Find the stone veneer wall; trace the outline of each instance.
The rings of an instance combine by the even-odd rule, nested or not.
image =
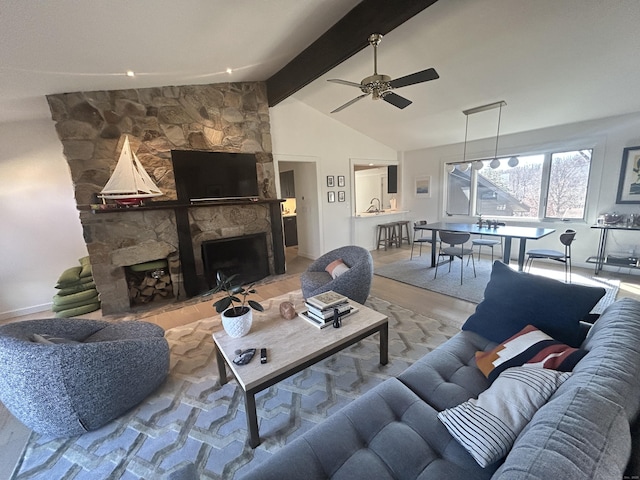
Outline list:
[[[165,195],[155,200],[176,200],[176,194],[171,159],[171,149],[255,153],[258,160],[258,178],[261,199],[274,199],[276,195],[267,98],[264,82],[251,82],[73,93],[49,95],[47,99],[71,174],[77,203],[80,208],[96,201],[96,196],[108,180],[116,164],[125,136],[129,136],[131,146],[146,170]],[[181,283],[178,239],[175,216],[172,209],[136,211],[132,209],[94,213],[81,209],[80,217],[97,287],[100,294],[104,313],[116,313],[130,310],[124,266],[164,258],[168,259],[175,290]],[[268,208],[262,204],[241,206],[217,206],[192,208],[189,213],[194,249],[199,257],[199,241],[263,232],[267,232],[270,272],[274,272],[271,224]]]

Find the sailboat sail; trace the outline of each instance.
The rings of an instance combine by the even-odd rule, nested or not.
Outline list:
[[[163,194],[149,176],[130,146],[129,140],[127,135],[124,143],[117,165],[109,180],[102,190],[100,197],[104,199],[138,199],[155,197]]]

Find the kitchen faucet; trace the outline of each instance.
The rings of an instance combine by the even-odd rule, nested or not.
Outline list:
[[[379,212],[381,209],[381,202],[379,198],[375,197],[371,199],[369,209],[368,207],[367,212]],[[376,200],[378,201],[378,205],[377,209],[375,208],[373,204],[374,200]]]

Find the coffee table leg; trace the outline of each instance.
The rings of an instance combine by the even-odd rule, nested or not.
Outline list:
[[[380,364],[385,366],[388,362],[388,322],[385,322],[380,329]]]
[[[258,428],[258,421],[257,416],[255,399],[255,395],[252,393],[245,392],[245,406],[247,423],[247,427],[249,434],[249,445],[251,448],[255,448],[261,444],[260,440]]]
[[[219,381],[221,385],[227,384],[227,380],[226,367],[225,360],[220,350],[216,344],[216,357],[219,376]]]

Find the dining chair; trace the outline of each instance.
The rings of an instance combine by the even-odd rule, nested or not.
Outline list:
[[[534,249],[527,251],[527,259],[524,267],[529,270],[534,259],[548,259],[564,263],[565,275],[565,282],[571,283],[571,246],[575,238],[576,233],[575,230],[568,229],[560,235],[560,241],[564,247],[564,251],[560,251],[551,249]]]
[[[463,246],[470,238],[470,234],[461,232],[439,231],[440,242],[439,245],[438,258],[442,256],[449,257],[449,273],[455,256],[461,259],[460,282],[461,286],[463,283],[464,256],[469,256],[472,262],[474,274],[476,278],[475,263],[473,256],[474,252],[473,248]],[[439,262],[437,262],[434,278],[437,278],[438,266]]]
[[[417,243],[419,246],[419,254],[421,257],[421,251],[423,244],[427,243],[432,245],[433,249],[431,234],[432,233],[428,232],[428,236],[424,236],[425,230],[418,227],[422,226],[427,225],[427,221],[422,220],[414,222],[414,233],[412,243],[411,253],[410,260],[412,259],[414,247]]]
[[[480,256],[482,247],[489,247],[491,250],[491,259],[492,265],[494,258],[494,247],[499,244],[502,252],[503,246],[503,237],[499,237],[499,240],[494,237],[486,238],[480,233],[480,237],[472,240],[472,246],[478,246],[478,261],[480,261]],[[498,222],[497,225],[500,226],[506,226],[506,223],[502,222]]]

